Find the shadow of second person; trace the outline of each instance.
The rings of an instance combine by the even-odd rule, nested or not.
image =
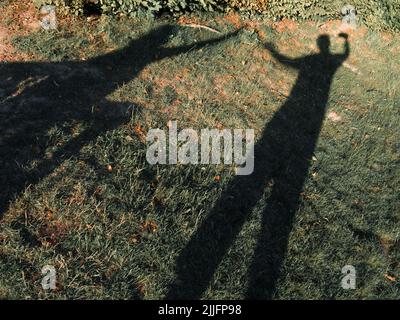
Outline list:
[[[64,160],[78,155],[82,147],[92,141],[98,136],[123,124],[127,119],[124,108],[133,103],[108,101],[107,96],[123,85],[135,79],[142,69],[151,63],[209,45],[214,45],[235,35],[238,31],[212,39],[176,47],[166,46],[172,35],[178,31],[178,26],[164,24],[131,41],[125,48],[86,61],[30,62],[0,63],[0,220],[10,204],[27,186],[35,184],[48,175]],[[71,131],[77,122],[86,125],[83,132],[57,147],[50,158],[45,157],[48,146],[48,131],[53,128],[60,128],[65,131]],[[100,108],[101,112],[94,114],[93,108]]]
[[[270,43],[265,46],[279,62],[298,71],[297,80],[288,98],[265,127],[255,147],[255,167],[252,175],[235,177],[224,191],[215,205],[179,256],[176,265],[177,278],[170,286],[166,299],[199,299],[209,285],[216,270],[254,208],[263,195],[267,187],[271,186],[272,190],[262,213],[262,226],[255,250],[253,261],[248,271],[247,291],[245,297],[251,299],[272,299],[275,292],[276,283],[286,254],[288,239],[292,228],[294,216],[300,205],[300,195],[307,177],[310,164],[324,119],[331,83],[336,71],[348,56],[350,51],[346,34],[339,34],[345,41],[343,54],[332,54],[329,49],[330,41],[328,35],[322,35],[317,39],[318,53],[294,59],[285,56],[276,51]]]

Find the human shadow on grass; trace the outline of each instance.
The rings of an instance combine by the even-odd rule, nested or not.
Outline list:
[[[350,49],[346,34],[339,34],[345,41],[343,54],[331,54],[330,49],[330,38],[326,35],[320,35],[317,41],[319,53],[293,59],[280,54],[269,43],[265,46],[277,61],[289,67],[298,70],[298,77],[290,95],[263,130],[262,135],[255,145],[255,167],[252,175],[235,177],[224,191],[214,207],[178,257],[176,267],[177,278],[170,286],[166,299],[199,299],[211,283],[213,275],[257,203],[263,196],[266,188],[271,187],[271,192],[263,211],[261,230],[254,254],[253,260],[248,272],[247,299],[271,299],[274,295],[277,281],[287,250],[288,241],[296,212],[299,208],[302,189],[307,178],[310,165],[325,115],[331,83],[336,71],[349,55]]]
[[[125,83],[134,79],[144,67],[154,62],[209,45],[214,45],[237,34],[238,31],[217,38],[177,47],[169,47],[165,46],[172,35],[178,31],[178,26],[162,25],[140,38],[133,40],[123,49],[85,61],[67,61],[50,63],[42,62],[0,63],[0,220],[12,201],[28,186],[35,184],[48,175],[67,158],[78,156],[82,147],[90,142],[98,136],[127,122],[127,111],[131,103],[119,103],[108,101],[106,97]],[[50,157],[45,154],[49,128],[56,128],[66,131],[72,131],[75,123],[85,123],[87,129],[61,146]]]

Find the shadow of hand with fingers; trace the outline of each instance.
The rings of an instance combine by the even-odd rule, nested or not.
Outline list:
[[[330,41],[328,35],[321,35],[317,41],[320,53],[293,59],[280,54],[269,43],[265,46],[279,62],[298,71],[297,80],[287,100],[274,115],[271,121],[266,125],[260,138],[255,145],[255,166],[252,175],[235,177],[224,191],[216,204],[177,259],[177,277],[170,287],[166,299],[199,299],[208,287],[216,270],[254,208],[263,195],[267,187],[271,186],[271,193],[263,210],[261,231],[256,246],[253,260],[248,273],[248,285],[246,299],[269,299],[273,298],[277,281],[287,249],[288,239],[292,228],[295,212],[299,209],[300,197],[323,122],[331,84],[335,72],[349,55],[350,50],[346,34],[339,34],[345,41],[345,49],[343,54],[331,54],[330,49]]]
[[[106,97],[122,85],[134,79],[144,67],[154,62],[209,45],[213,45],[237,34],[237,31],[225,36],[184,46],[172,47],[165,46],[178,27],[170,25],[162,25],[140,38],[132,41],[123,49],[85,61],[67,61],[50,63],[40,62],[12,63],[0,63],[0,219],[8,207],[10,202],[28,186],[36,183],[49,174],[65,159],[78,155],[82,147],[100,135],[121,125],[127,120],[126,111],[127,103],[119,103],[108,101]],[[86,127],[83,132],[57,149],[49,160],[45,155],[48,131],[52,128],[65,128],[66,124],[72,126],[74,122],[85,123]],[[93,107],[100,107],[101,112],[93,113]],[[35,167],[30,165],[36,161]]]

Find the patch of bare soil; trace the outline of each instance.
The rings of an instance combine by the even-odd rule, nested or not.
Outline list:
[[[16,0],[11,2],[11,3],[0,8],[0,15],[2,18],[0,21],[0,62],[3,61],[11,62],[16,61],[25,61],[30,59],[27,55],[16,52],[11,43],[12,38],[16,36],[25,34],[39,30],[40,28],[38,11],[30,0]]]
[[[0,61],[6,61],[10,60],[14,53],[14,49],[13,48],[9,43],[9,33],[7,29],[0,25]]]

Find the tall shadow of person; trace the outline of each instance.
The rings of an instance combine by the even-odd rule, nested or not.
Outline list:
[[[350,51],[346,33],[339,35],[345,39],[345,49],[343,54],[330,54],[330,37],[322,34],[317,41],[320,53],[292,59],[277,52],[270,43],[265,46],[277,61],[285,65],[298,70],[298,77],[289,97],[266,126],[261,137],[255,145],[255,165],[253,173],[247,176],[237,176],[227,187],[205,220],[180,254],[177,260],[177,277],[170,287],[166,299],[199,299],[210,284],[213,274],[237,236],[249,215],[268,187],[272,188],[267,203],[263,209],[262,228],[256,247],[252,264],[248,273],[249,277],[246,298],[251,299],[271,299],[274,294],[277,281],[287,249],[288,238],[292,228],[294,216],[300,205],[300,197],[324,118],[331,84],[334,74],[348,56]]]
[[[81,148],[99,135],[115,128],[125,122],[128,103],[124,102],[119,103],[108,101],[106,97],[121,86],[135,78],[145,66],[157,61],[209,45],[215,44],[236,34],[238,31],[218,38],[178,47],[169,47],[165,46],[170,38],[177,30],[177,26],[162,25],[140,38],[132,41],[123,49],[85,61],[67,61],[51,63],[39,62],[13,63],[0,63],[0,220],[10,203],[25,187],[36,183],[53,171],[64,159],[77,155]],[[48,158],[45,153],[48,130],[55,127],[64,130],[72,129],[74,122],[86,122],[86,129],[80,134],[62,145]]]

